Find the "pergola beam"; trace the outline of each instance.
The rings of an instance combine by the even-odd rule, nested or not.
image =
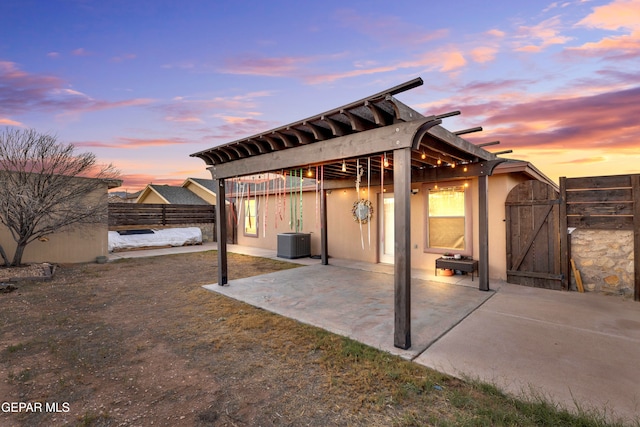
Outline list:
[[[429,117],[411,122],[400,123],[380,128],[372,129],[366,132],[350,134],[324,141],[321,145],[317,143],[297,146],[295,150],[289,149],[276,151],[252,157],[245,158],[240,162],[230,162],[209,166],[213,179],[226,178],[268,172],[266,171],[294,168],[304,165],[334,162],[355,157],[364,157],[380,153],[392,151],[401,148],[411,148],[417,129],[431,121]]]

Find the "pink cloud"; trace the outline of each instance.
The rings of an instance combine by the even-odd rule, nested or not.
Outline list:
[[[576,26],[613,31],[628,31],[627,34],[608,36],[594,42],[589,42],[577,47],[566,49],[569,55],[576,54],[589,57],[605,57],[609,59],[632,59],[640,56],[640,2],[631,0],[617,0],[609,4],[593,8],[593,12],[576,24]]]
[[[486,34],[491,36],[501,38],[505,36],[505,32],[497,29],[492,29],[488,31],[487,30]]]
[[[336,13],[337,20],[351,30],[355,30],[385,45],[390,45],[396,47],[400,42],[403,46],[410,45],[421,45],[427,42],[444,38],[450,33],[448,29],[425,30],[424,27],[406,22],[395,16],[387,15],[380,17],[364,16],[351,9],[343,9]]]
[[[86,141],[74,143],[75,146],[81,147],[104,148],[131,149],[162,146],[179,145],[194,142],[183,138],[150,139],[146,138],[128,138],[122,137],[113,142]]]
[[[460,88],[460,91],[468,95],[474,93],[482,95],[486,95],[487,92],[492,92],[499,91],[503,92],[507,90],[512,90],[518,88],[524,88],[530,84],[535,83],[535,81],[522,79],[505,79],[501,80],[495,79],[497,80],[485,81],[478,81],[472,82]]]
[[[589,42],[577,47],[565,49],[568,55],[578,54],[577,55],[600,58],[604,57],[610,59],[633,59],[640,56],[640,30],[628,35],[607,37],[595,42]]]
[[[458,51],[444,52],[441,57],[442,59],[442,66],[439,71],[446,72],[456,70],[465,66],[467,62],[463,56],[462,52]]]
[[[517,103],[505,103],[495,102],[490,105],[477,104],[469,107],[457,106],[462,110],[476,114],[485,114],[486,118],[482,124],[485,129],[482,136],[468,136],[475,142],[486,142],[490,140],[501,140],[505,148],[524,149],[565,149],[578,150],[595,149],[637,152],[637,145],[640,138],[640,125],[635,118],[640,117],[640,104],[636,101],[640,96],[640,86],[635,88],[570,98],[545,98]]]
[[[206,138],[218,141],[221,140],[230,141],[254,135],[276,126],[278,124],[271,122],[257,119],[250,117],[226,117],[221,117],[225,120],[225,124],[220,125],[212,129],[212,133]]]
[[[588,164],[599,163],[604,162],[608,160],[606,157],[602,156],[594,156],[590,157],[573,159],[570,161],[562,162],[558,162],[558,164]]]
[[[220,111],[231,112],[243,112],[257,108],[257,99],[271,96],[273,92],[267,91],[255,91],[228,97],[216,97],[208,99],[197,99],[189,97],[176,97],[170,102],[156,108],[160,110],[165,114],[165,120],[174,122],[185,123],[205,123],[204,116],[213,116]]]
[[[121,62],[129,60],[132,60],[137,58],[137,55],[133,54],[123,54],[123,55],[112,57],[111,60],[113,62]]]
[[[562,36],[560,33],[561,22],[559,17],[553,17],[533,26],[522,26],[518,28],[516,39],[517,46],[514,50],[521,52],[539,52],[552,45],[560,44],[564,44],[571,40],[571,37]]]
[[[16,121],[6,118],[0,118],[0,125],[9,126],[14,126],[21,127],[24,125],[20,122]]]
[[[447,73],[457,71],[467,64],[463,52],[454,47],[444,47],[412,60],[395,62],[388,65],[376,66],[369,68],[360,68],[343,72],[311,75],[304,77],[305,81],[310,84],[318,84],[331,82],[346,78],[361,76],[394,71],[404,69],[415,69],[418,71],[439,71]]]
[[[636,0],[617,0],[607,5],[599,6],[594,8],[593,12],[576,24],[578,26],[583,26],[602,29],[613,30],[625,29],[636,30],[640,29],[640,3]]]
[[[74,56],[89,56],[90,54],[86,49],[82,48],[78,48],[74,50],[70,53]]]
[[[229,58],[226,60],[221,72],[233,74],[255,75],[275,77],[297,76],[300,72],[301,66],[310,62],[312,58],[306,57],[273,57],[269,58],[244,56],[245,57]]]
[[[123,180],[123,184],[117,189],[114,191],[124,191],[125,188],[129,192],[135,192],[144,189],[147,185],[152,183],[154,184],[165,185],[180,186],[185,181],[186,177],[178,178],[159,177],[158,175],[144,174],[129,174],[125,173],[119,178]]]
[[[478,47],[471,50],[470,55],[473,60],[478,63],[485,63],[494,60],[497,53],[498,49],[494,47]]]
[[[146,105],[152,103],[152,99],[132,99],[117,101],[96,100],[78,91],[68,88],[66,82],[59,78],[54,76],[35,74],[30,74],[18,68],[14,62],[0,62],[0,114],[13,115],[36,111],[55,111],[62,115],[118,108]]]

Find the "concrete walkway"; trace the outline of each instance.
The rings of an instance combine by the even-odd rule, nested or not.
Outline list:
[[[640,413],[640,303],[621,298],[588,293],[562,292],[524,287],[497,281],[491,281],[492,292],[480,292],[468,276],[437,277],[429,270],[412,270],[412,347],[406,351],[393,347],[393,266],[331,259],[330,266],[321,266],[319,260],[306,259],[288,260],[308,266],[229,282],[228,286],[206,285],[207,289],[342,335],[457,377],[478,379],[495,384],[507,392],[523,397],[542,396],[571,410],[595,408],[610,416],[637,420]],[[149,256],[217,249],[215,243],[198,246],[125,252],[110,255],[110,259]],[[229,245],[228,251],[276,259],[275,251]]]

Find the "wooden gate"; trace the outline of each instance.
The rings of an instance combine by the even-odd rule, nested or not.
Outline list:
[[[560,201],[558,192],[550,185],[544,182],[531,180],[522,182],[511,190],[505,202],[506,212],[507,254],[507,282],[515,284],[561,290],[563,286],[561,267],[559,222],[560,216]]]

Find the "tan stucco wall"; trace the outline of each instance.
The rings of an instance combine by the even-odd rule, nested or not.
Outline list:
[[[258,237],[249,236],[245,236],[243,232],[243,224],[244,213],[242,207],[236,208],[240,219],[238,226],[238,245],[270,249],[277,249],[277,234],[282,233],[295,232],[295,228],[291,229],[289,225],[290,217],[290,199],[288,194],[286,198],[286,209],[283,209],[284,220],[277,222],[277,229],[276,227],[275,214],[277,210],[276,197],[270,193],[268,202],[267,215],[267,225],[266,234],[263,225],[266,199],[263,195],[258,197],[258,221],[259,226]],[[311,251],[312,255],[320,254],[320,218],[318,217],[316,222],[316,194],[314,190],[313,192],[303,192],[303,220],[301,233],[311,233]],[[296,203],[299,204],[299,197]]]
[[[329,255],[338,258],[375,263],[379,261],[378,255],[380,218],[380,186],[370,187],[371,197],[361,190],[360,198],[369,199],[374,206],[374,214],[371,223],[371,244],[369,244],[369,228],[366,224],[362,226],[364,249],[362,249],[359,224],[352,219],[352,207],[357,198],[355,188],[334,189],[327,196],[327,216]],[[505,201],[509,191],[519,183],[530,178],[522,174],[512,173],[494,175],[489,178],[488,193],[489,215],[489,276],[493,279],[506,280],[506,250]],[[413,268],[424,269],[434,273],[435,260],[442,255],[425,252],[425,183],[414,183],[411,188],[419,190],[417,194],[411,196],[411,255]],[[267,232],[265,238],[261,224],[258,238],[243,236],[241,222],[238,231],[238,244],[269,249],[277,249],[277,233],[289,232],[289,198],[285,214],[285,221],[278,224],[278,230],[274,229],[275,198],[271,195],[269,199]],[[312,254],[320,254],[320,229],[315,227],[315,192],[304,193],[303,204],[303,232],[311,234]],[[472,202],[472,235],[473,257],[478,260],[479,252],[479,220],[478,181],[474,178],[468,180],[468,194]],[[387,192],[393,192],[393,185],[384,185]],[[261,199],[259,210],[262,218],[264,200]]]
[[[154,192],[153,191],[149,191],[144,197],[140,199],[137,203],[148,204],[166,204],[168,203]]]
[[[366,190],[361,189],[361,193],[357,197],[355,188],[341,189],[334,189],[327,197],[327,217],[328,241],[328,251],[330,256],[338,258],[349,259],[374,263],[378,261],[377,251],[379,234],[378,230],[380,206],[378,199],[379,187],[371,187],[371,197],[367,196]],[[352,209],[355,202],[360,199],[365,199],[371,201],[373,208],[373,216],[370,227],[371,233],[371,242],[369,246],[369,224],[362,224],[362,235],[364,242],[364,250],[362,247],[359,223],[353,220]]]
[[[216,200],[216,196],[210,192],[195,184],[191,182],[189,182],[185,185],[185,189],[186,188],[195,194],[209,203],[215,206]]]
[[[48,241],[41,241],[37,240],[29,244],[25,249],[22,260],[24,264],[41,262],[60,263],[78,263],[95,261],[97,256],[106,256],[108,252],[108,228],[106,218],[104,223],[79,226],[46,236]],[[16,245],[8,229],[0,225],[0,242],[11,261]],[[104,188],[94,194],[95,199],[101,198],[101,203],[107,204],[107,189],[105,184]]]

